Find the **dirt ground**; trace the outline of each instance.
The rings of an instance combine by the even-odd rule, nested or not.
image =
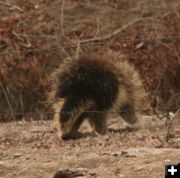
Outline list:
[[[175,163],[180,162],[180,130],[179,119],[175,118],[173,120],[173,129],[171,132],[171,138],[166,143],[167,128],[165,125],[165,119],[160,120],[154,116],[142,116],[139,127],[131,128],[124,123],[121,118],[113,117],[109,120],[108,126],[109,130],[105,136],[95,136],[91,131],[88,124],[85,122],[80,130],[83,134],[82,137],[76,140],[66,141],[59,140],[55,131],[54,126],[52,121],[25,121],[6,123],[1,123],[0,128],[0,178],[53,178],[53,176],[59,169],[59,173],[71,171],[69,174],[75,174],[71,177],[92,178],[98,177],[101,178],[135,178],[133,177],[139,178],[144,177],[148,178],[163,177],[165,173],[165,163]],[[59,176],[59,178],[63,178],[63,176]]]
[[[142,56],[142,60],[149,61],[149,57],[153,54],[157,60],[154,66],[157,66],[157,61],[162,58],[167,57],[167,51],[171,54],[167,60],[172,61],[173,57],[179,60],[179,24],[180,3],[177,1],[165,0],[140,0],[136,1],[132,0],[106,0],[102,1],[88,0],[63,0],[34,0],[30,1],[16,0],[0,0],[0,70],[5,59],[8,63],[14,59],[22,57],[24,60],[29,61],[31,57],[35,63],[39,60],[38,66],[43,68],[47,73],[60,63],[63,57],[68,57],[72,55],[76,55],[78,40],[88,39],[110,35],[115,31],[138,19],[145,19],[130,26],[123,30],[107,42],[82,44],[80,52],[85,51],[94,51],[99,48],[103,50],[106,45],[118,50],[122,48],[125,55],[129,54],[133,60]],[[173,114],[170,115],[173,120],[169,135],[170,137],[167,142],[168,127],[166,125],[166,117],[160,120],[155,116],[141,116],[139,128],[129,128],[120,118],[114,117],[109,118],[108,126],[109,130],[105,136],[96,136],[92,134],[88,124],[85,122],[80,131],[84,133],[80,139],[68,141],[59,140],[52,121],[34,121],[34,117],[31,121],[23,121],[0,123],[0,178],[53,178],[54,174],[59,170],[55,178],[160,178],[164,177],[165,171],[164,172],[165,163],[173,163],[180,162],[180,117],[174,118]],[[23,106],[31,104],[36,109],[35,103],[40,101],[38,96],[35,101],[28,96],[27,102],[24,101]],[[0,98],[0,112],[5,114],[4,104],[2,98]],[[15,89],[17,83],[13,78],[17,72],[15,69],[11,80],[15,83],[11,89]],[[14,101],[21,99],[16,92],[12,94]],[[163,37],[178,36],[172,40],[163,39]],[[32,88],[37,85],[32,79]],[[38,89],[34,91],[42,94],[42,90]],[[25,83],[27,90],[24,94],[28,93],[29,89]],[[150,65],[147,70],[155,68]],[[136,39],[146,39],[143,42]],[[21,77],[26,75],[17,75],[17,78]],[[27,81],[25,77],[21,82]],[[175,79],[175,85],[179,84]],[[21,91],[17,86],[17,92]],[[152,77],[150,72],[149,78],[152,79]],[[21,108],[16,110],[22,112]],[[163,47],[161,52],[159,47]],[[6,113],[11,113],[8,109]],[[63,173],[70,174],[65,176]],[[152,74],[156,73],[152,70]],[[152,39],[159,39],[156,41]]]

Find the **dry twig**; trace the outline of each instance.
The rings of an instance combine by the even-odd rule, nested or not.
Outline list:
[[[166,141],[168,142],[171,137],[172,133],[171,135],[173,128],[173,121],[174,121],[176,117],[178,117],[180,113],[180,109],[178,109],[173,117],[171,118],[169,113],[167,114],[167,118],[166,122],[167,130]]]
[[[76,59],[80,58],[79,57],[80,49],[80,43],[79,39],[77,43],[76,54]]]
[[[64,0],[62,0],[61,9],[61,18],[60,22],[61,26],[61,31],[63,38],[65,36],[64,29],[64,4],[65,4]]]
[[[19,10],[19,11],[24,13],[24,10],[18,6],[10,4],[11,3],[8,3],[0,1],[0,5],[2,5],[10,7],[10,8]]]
[[[124,27],[119,28],[113,32],[102,37],[96,37],[96,36],[92,38],[84,39],[80,41],[81,44],[93,42],[105,41],[110,39],[124,30],[136,23],[144,20],[151,20],[154,18],[139,18],[141,19],[137,19],[128,24],[123,26]]]
[[[13,35],[17,37],[16,38],[20,40],[21,41],[22,41],[22,42],[18,42],[20,43],[18,44],[24,47],[28,48],[32,47],[32,46],[29,39],[28,38],[27,34],[19,34],[14,31],[13,30]],[[24,41],[26,42],[23,42],[23,40]]]

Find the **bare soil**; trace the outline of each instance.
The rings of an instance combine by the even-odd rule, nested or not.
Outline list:
[[[53,176],[59,169],[59,173],[66,172],[64,173],[71,172],[67,175],[75,175],[70,177],[93,178],[97,177],[102,178],[124,178],[139,178],[144,177],[148,178],[163,177],[165,173],[164,168],[166,163],[173,163],[180,162],[180,130],[179,119],[174,118],[171,134],[171,138],[166,143],[167,130],[165,123],[165,119],[160,120],[153,116],[142,116],[139,127],[130,128],[119,118],[114,117],[110,119],[108,124],[109,130],[105,136],[96,136],[92,133],[88,124],[85,122],[80,130],[83,133],[81,138],[76,140],[64,141],[58,138],[52,121],[23,121],[7,123],[1,123],[0,128],[0,178],[53,178]],[[64,177],[59,174],[59,178]]]

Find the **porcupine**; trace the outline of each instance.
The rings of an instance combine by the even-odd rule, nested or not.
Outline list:
[[[70,139],[75,138],[79,128],[86,118],[89,122],[91,127],[99,134],[105,134],[107,129],[106,122],[108,113],[113,112],[117,112],[128,124],[134,124],[138,122],[138,119],[135,111],[145,94],[143,87],[142,81],[138,73],[133,66],[126,61],[121,59],[119,53],[110,50],[102,55],[91,54],[89,55],[82,55],[77,59],[65,60],[52,75],[55,79],[54,84],[54,88],[51,96],[52,96],[55,103],[54,108],[55,113],[54,117],[57,122],[56,124],[60,128],[63,139]]]

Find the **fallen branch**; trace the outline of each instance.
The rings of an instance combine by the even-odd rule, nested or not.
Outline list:
[[[110,39],[124,30],[128,28],[134,24],[141,21],[146,20],[151,20],[154,18],[139,18],[141,19],[137,19],[126,25],[125,25],[122,27],[116,30],[110,34],[108,34],[102,37],[95,37],[87,39],[84,39],[80,41],[81,44],[86,43],[94,42],[105,41]]]
[[[79,57],[81,45],[82,41],[77,38],[79,37],[76,36],[77,40],[78,39],[77,44],[76,51],[76,57],[78,60]],[[99,33],[99,21],[100,20],[96,19],[96,32],[93,38],[91,39],[95,39]]]
[[[21,8],[15,5],[10,4],[5,2],[0,1],[0,4],[5,6],[12,7],[10,8],[15,9],[19,10],[19,11],[24,13],[24,10]]]

